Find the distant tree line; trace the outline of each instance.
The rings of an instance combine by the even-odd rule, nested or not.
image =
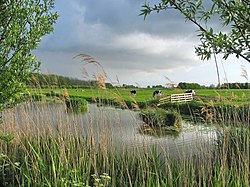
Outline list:
[[[216,86],[212,84],[209,86],[200,85],[197,83],[191,83],[181,82],[178,84],[178,88],[183,89],[218,89],[216,88],[225,89],[250,89],[250,83],[224,83],[219,87],[220,86]]]
[[[135,86],[131,84],[123,84],[122,87],[125,88],[138,88],[138,86]]]
[[[178,84],[178,88],[183,89],[206,89],[207,87],[203,85],[197,84],[199,83],[193,83],[181,82]]]
[[[28,82],[28,86],[32,88],[48,88],[52,87],[65,88],[94,88],[98,86],[97,81],[95,80],[83,80],[75,78],[62,76],[58,75],[50,74],[45,74],[35,73],[32,75],[32,79]],[[107,88],[111,88],[114,86],[110,83],[105,83],[105,84]]]
[[[156,88],[161,89],[165,87],[162,85],[153,85],[152,88]]]
[[[75,78],[51,74],[47,74],[33,73],[32,78],[28,83],[28,86],[34,88],[48,88],[52,87],[65,88],[93,88],[98,87],[98,84],[96,80],[83,80]],[[219,87],[212,84],[210,86],[206,86],[195,83],[180,82],[177,86],[177,88],[185,90],[188,89],[215,89]],[[221,89],[250,89],[250,83],[225,83],[220,86]],[[163,89],[167,87],[166,86],[160,85],[154,85],[150,86],[147,86],[147,88],[159,89]],[[135,86],[131,84],[123,84],[122,87],[125,88],[138,88],[138,86]],[[113,88],[114,86],[110,83],[105,83],[106,88]]]
[[[250,89],[250,83],[246,83],[248,82],[244,83],[225,83],[221,85],[221,88],[226,89]]]

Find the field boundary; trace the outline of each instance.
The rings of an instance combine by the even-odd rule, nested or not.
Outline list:
[[[193,94],[191,93],[183,93],[179,94],[171,94],[170,96],[164,97],[160,99],[159,98],[159,102],[157,106],[159,106],[168,102],[174,103],[175,102],[188,102],[193,101]]]

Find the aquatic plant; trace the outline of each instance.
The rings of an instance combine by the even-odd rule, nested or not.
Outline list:
[[[181,118],[180,114],[173,110],[166,110],[159,108],[149,108],[141,111],[140,114],[141,117],[144,122],[151,127],[165,127],[172,126],[178,128],[182,127],[181,126]]]
[[[66,97],[65,101],[66,107],[68,111],[79,112],[86,112],[88,110],[87,106],[88,102],[85,99],[81,98],[74,97],[71,97],[67,99]]]

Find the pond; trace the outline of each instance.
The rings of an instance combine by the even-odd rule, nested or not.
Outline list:
[[[217,137],[216,130],[213,126],[202,124],[195,124],[182,120],[182,130],[177,133],[161,132],[149,133],[140,131],[143,123],[139,117],[138,113],[130,110],[117,109],[113,107],[99,107],[94,104],[88,104],[88,112],[84,113],[67,113],[64,104],[29,103],[25,103],[13,109],[6,111],[3,116],[4,124],[17,124],[15,128],[19,128],[19,130],[29,132],[27,131],[39,133],[50,131],[51,133],[70,134],[77,136],[91,137],[92,141],[102,146],[112,147],[118,150],[126,148],[131,150],[136,149],[138,150],[148,148],[155,147],[159,150],[165,150],[169,155],[196,154],[202,150],[207,149],[215,143]]]

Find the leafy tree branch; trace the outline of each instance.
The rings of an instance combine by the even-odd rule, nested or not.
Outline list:
[[[36,49],[43,36],[47,35],[53,31],[53,25],[56,21],[58,17],[58,13],[53,12],[54,6],[54,0],[1,0],[0,3],[0,84],[0,111],[2,110],[7,106],[11,106],[19,102],[22,95],[26,89],[26,84],[31,77],[31,73],[35,71],[39,68],[40,62],[37,62],[35,56],[31,54],[32,50]]]
[[[238,58],[240,57],[250,63],[250,5],[249,1],[243,0],[213,0],[208,3],[210,1],[194,0],[161,0],[159,4],[150,6],[149,3],[145,3],[142,7],[141,13],[144,17],[144,19],[152,12],[159,12],[165,10],[174,9],[180,12],[185,18],[187,20],[191,22],[198,27],[199,32],[198,36],[200,39],[201,44],[196,47],[196,54],[201,57],[201,60],[210,59],[213,54],[218,54],[222,53],[224,59],[227,59],[230,54],[234,54]],[[216,18],[220,18],[216,20],[227,30],[224,33],[220,31],[218,32],[214,31],[217,30],[211,26],[209,28],[209,21]]]

